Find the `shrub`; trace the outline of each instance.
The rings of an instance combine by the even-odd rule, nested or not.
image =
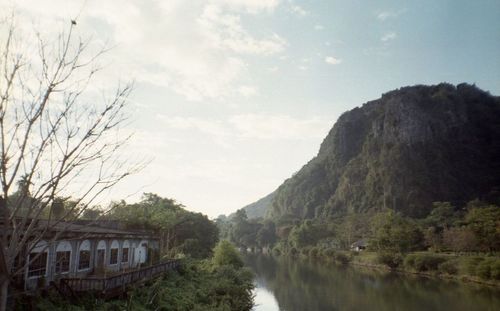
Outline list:
[[[403,260],[402,256],[400,254],[396,253],[381,253],[377,254],[377,262],[385,265],[392,269],[399,267]]]
[[[449,261],[441,262],[443,263],[439,264],[438,269],[440,272],[448,274],[453,275],[457,274],[458,270],[458,269],[455,262],[451,260],[447,260]]]
[[[470,259],[469,257],[465,263],[465,267],[466,271],[469,275],[476,275],[476,269],[480,262],[482,262],[484,259],[480,257],[471,257]]]
[[[413,269],[419,272],[428,271],[433,271],[438,270],[438,266],[447,260],[443,257],[438,255],[432,254],[409,254],[405,260],[405,266]]]
[[[312,248],[311,246],[307,246],[300,249],[300,254],[307,257],[308,256],[310,255],[310,251]]]
[[[496,259],[491,265],[491,279],[498,280],[500,280],[500,259]]]
[[[416,258],[415,254],[408,254],[404,259],[404,266],[408,269],[414,269],[415,265],[415,258]]]
[[[243,267],[243,262],[238,252],[232,244],[228,240],[223,240],[218,243],[214,249],[213,262],[215,266],[231,265],[235,268],[239,268]]]
[[[318,247],[313,247],[309,249],[309,256],[312,258],[316,258],[320,257],[321,251]]]
[[[323,249],[322,252],[321,251],[323,257],[328,258],[334,258],[335,254],[335,250],[331,248],[325,248],[327,249]]]
[[[337,252],[334,257],[336,262],[339,264],[345,265],[349,263],[350,259],[349,256],[342,252]]]
[[[299,252],[298,251],[295,247],[291,247],[289,250],[289,254],[292,256],[297,256]]]
[[[273,255],[275,255],[280,256],[281,254],[281,249],[277,246],[275,246],[272,250]]]
[[[476,275],[483,279],[487,280],[488,279],[491,277],[491,269],[490,260],[488,259],[486,260],[484,260],[479,263],[476,268]]]
[[[500,280],[500,258],[488,258],[474,257],[467,260],[466,265],[466,269],[467,273],[471,275],[480,277],[482,279],[486,280],[490,279],[495,280]]]

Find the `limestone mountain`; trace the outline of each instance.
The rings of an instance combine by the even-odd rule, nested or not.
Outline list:
[[[440,84],[433,86],[416,86],[406,87],[383,94],[380,99],[368,102],[343,114],[338,120],[324,140],[317,155],[299,171],[281,185],[274,194],[267,216],[277,219],[283,217],[311,218],[337,215],[349,212],[362,212],[387,208],[393,209],[411,217],[422,217],[427,214],[435,201],[449,201],[459,206],[464,203],[475,198],[486,199],[498,196],[500,184],[500,99],[472,85],[464,84],[456,85]]]
[[[243,208],[246,212],[248,218],[250,219],[261,218],[265,217],[267,211],[269,210],[275,195],[275,192],[273,192],[255,202],[245,206]]]

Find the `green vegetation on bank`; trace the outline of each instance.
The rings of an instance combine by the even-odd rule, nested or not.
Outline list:
[[[99,208],[87,210],[81,220],[93,220],[97,219],[117,221],[127,229],[145,230],[152,231],[159,237],[160,247],[159,252],[148,256],[156,260],[167,258],[183,258],[181,265],[177,270],[170,271],[158,279],[128,288],[122,299],[104,300],[90,294],[75,301],[70,301],[61,296],[54,290],[49,290],[48,295],[42,293],[34,299],[24,297],[15,303],[18,310],[32,309],[41,310],[187,310],[243,311],[250,310],[253,305],[253,274],[245,268],[239,254],[232,244],[227,241],[218,241],[219,232],[215,223],[202,214],[188,211],[174,200],[160,197],[147,192],[139,203],[128,204],[124,201],[113,203],[109,212],[104,215]]]
[[[405,87],[384,94],[379,98],[344,113],[337,121],[321,145],[318,154],[269,196],[249,205],[228,217],[220,217],[217,221],[222,236],[242,248],[260,249],[282,254],[333,259],[341,263],[352,261],[356,250],[369,251],[376,255],[369,264],[420,272],[441,270],[448,274],[456,274],[498,282],[497,270],[500,247],[500,125],[500,98],[469,84],[454,85],[443,83],[431,86],[420,85]],[[478,265],[473,269],[466,266],[469,259]],[[262,214],[265,208],[264,217],[248,217]]]
[[[176,271],[170,271],[163,276],[140,287],[131,288],[127,291],[126,298],[107,301],[89,295],[80,299],[78,303],[73,304],[53,292],[47,297],[35,302],[35,309],[48,311],[69,310],[79,311],[84,310],[180,310],[198,311],[211,310],[216,311],[251,310],[253,303],[252,297],[253,283],[253,276],[250,270],[243,267],[243,263],[238,253],[231,244],[226,241],[222,241],[215,247],[213,258],[202,260],[184,260],[180,268]],[[21,311],[26,305],[18,304]]]
[[[270,251],[278,255],[297,256],[334,261],[340,264],[353,264],[383,267],[405,271],[450,276],[496,284],[500,282],[500,209],[497,205],[477,200],[473,200],[462,207],[456,207],[448,202],[435,202],[426,218],[417,219],[403,216],[393,210],[374,213],[353,214],[341,217],[331,217],[323,219],[308,219],[301,221],[297,219],[281,219],[275,222],[269,219],[247,219],[244,210],[239,210],[230,221],[218,221],[223,236],[229,239],[239,247]]]
[[[351,258],[353,264],[371,266],[382,265],[402,271],[435,275],[471,280],[493,284],[500,285],[500,257],[486,254],[468,254],[421,252],[417,252],[405,254],[383,253],[379,253],[367,251],[353,254]]]

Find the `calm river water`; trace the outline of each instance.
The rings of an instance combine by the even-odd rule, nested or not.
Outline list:
[[[255,281],[257,286],[255,292],[256,311],[304,311],[327,310],[426,310],[465,310],[469,311],[492,310],[500,310],[500,290],[484,286],[437,279],[380,272],[368,269],[359,268],[343,267],[316,262],[303,261],[287,258],[279,258],[258,254],[246,254],[244,257],[246,265],[251,268],[256,275]]]

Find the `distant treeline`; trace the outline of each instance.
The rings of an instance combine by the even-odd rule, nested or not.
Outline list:
[[[425,266],[426,259],[434,269],[446,259],[435,259],[432,254],[451,253],[458,255],[462,254],[487,256],[491,258],[484,263],[486,272],[479,273],[484,279],[500,279],[500,261],[496,255],[500,249],[500,206],[475,200],[462,207],[456,207],[448,202],[435,202],[426,218],[416,218],[406,217],[393,210],[368,213],[356,213],[336,217],[301,220],[293,217],[282,217],[278,220],[266,219],[248,219],[243,209],[237,211],[231,219],[219,217],[217,221],[223,238],[228,239],[241,248],[266,249],[276,254],[328,258],[345,264],[357,255],[357,251],[364,250],[378,254],[374,262],[394,268],[401,267],[407,256],[406,267],[418,270],[433,270]],[[447,269],[447,273],[453,272],[457,268],[444,265],[442,269]],[[406,255],[418,252],[426,252],[427,256],[413,255]],[[472,276],[479,274],[471,271]]]

